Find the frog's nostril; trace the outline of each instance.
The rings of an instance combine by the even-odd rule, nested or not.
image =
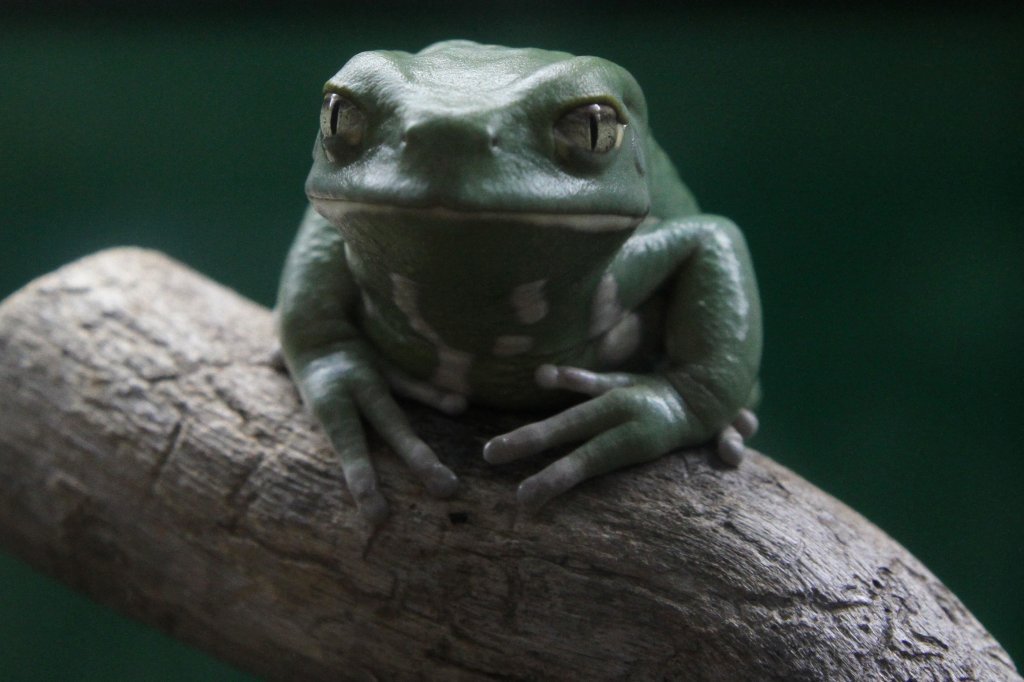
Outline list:
[[[428,153],[440,158],[461,152],[485,152],[498,146],[499,142],[498,136],[486,126],[465,118],[447,117],[430,117],[413,121],[406,126],[401,136],[401,142],[410,153]]]

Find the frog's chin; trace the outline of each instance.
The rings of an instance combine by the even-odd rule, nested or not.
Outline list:
[[[542,227],[569,229],[582,232],[614,232],[631,230],[641,223],[646,216],[621,215],[604,213],[565,213],[518,211],[494,211],[466,210],[440,206],[406,206],[310,196],[310,201],[319,214],[335,225],[340,225],[350,213],[405,214],[454,221],[480,221],[511,222]]]

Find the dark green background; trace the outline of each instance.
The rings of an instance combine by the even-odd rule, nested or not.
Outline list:
[[[297,4],[293,11],[208,10],[184,19],[185,10],[128,15],[115,10],[19,14],[0,22],[0,296],[72,259],[111,245],[139,244],[161,249],[266,304],[271,304],[280,263],[305,204],[301,189],[316,128],[320,86],[353,52],[380,47],[414,49],[448,36],[598,54],[629,67],[647,92],[654,130],[707,210],[731,216],[745,229],[754,254],[766,309],[767,335],[760,448],[856,508],[901,541],[955,591],[1019,662],[1024,662],[1024,441],[1021,352],[1024,321],[1024,21],[1020,12],[968,10],[761,11],[742,6],[674,12],[605,5],[482,4],[423,9],[411,4],[369,9]],[[247,678],[214,660],[115,616],[3,555],[0,559],[0,680],[52,680]]]

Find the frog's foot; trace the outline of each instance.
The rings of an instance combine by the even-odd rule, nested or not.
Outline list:
[[[717,439],[717,454],[726,464],[737,466],[741,463],[745,455],[746,449],[745,441],[749,440],[756,434],[759,424],[756,414],[745,407],[737,415],[733,422],[722,430]]]
[[[483,456],[488,463],[497,464],[519,460],[567,443],[582,442],[579,447],[520,484],[517,495],[521,510],[531,515],[550,500],[587,479],[625,466],[655,459],[680,445],[680,439],[685,439],[686,411],[681,399],[668,382],[662,378],[618,373],[601,374],[577,368],[546,365],[537,370],[537,381],[542,387],[572,390],[589,395],[591,399],[544,420],[530,424],[491,439],[485,446]]]
[[[467,408],[467,398],[461,394],[444,391],[428,383],[413,378],[393,366],[383,366],[383,372],[384,376],[392,390],[397,394],[416,401],[426,405],[451,416],[463,413]]]
[[[362,516],[375,528],[388,517],[388,503],[379,489],[377,476],[371,461],[360,416],[364,417],[385,441],[408,465],[430,494],[436,497],[448,497],[455,493],[459,481],[454,473],[439,461],[432,449],[415,434],[406,416],[395,401],[383,380],[376,373],[365,366],[357,366],[339,354],[325,356],[308,364],[299,378],[304,397],[323,427],[340,459],[344,478]]]

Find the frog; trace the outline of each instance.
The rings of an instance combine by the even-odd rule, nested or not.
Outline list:
[[[704,213],[651,132],[644,93],[628,70],[599,57],[454,40],[435,43],[415,53],[382,50],[357,53],[324,85],[312,165],[304,187],[309,204],[285,263],[275,313],[283,358],[303,400],[329,440],[358,513],[376,528],[390,513],[367,442],[371,428],[408,467],[429,495],[444,499],[457,493],[460,478],[415,431],[402,401],[420,402],[454,418],[475,406],[531,415],[522,426],[487,439],[480,455],[494,467],[555,454],[554,460],[517,484],[515,507],[528,517],[585,480],[706,443],[728,465],[738,465],[757,426],[758,375],[762,349],[762,310],[749,250],[738,226],[724,217]]]

